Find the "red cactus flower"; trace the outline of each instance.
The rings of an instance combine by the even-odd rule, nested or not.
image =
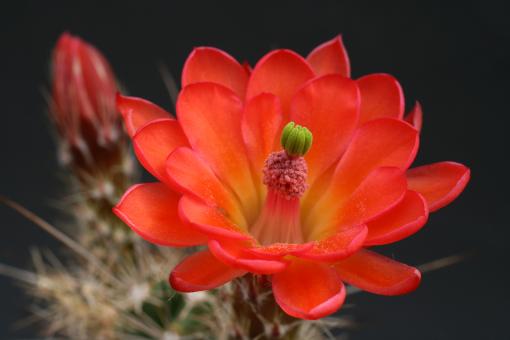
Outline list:
[[[67,144],[88,153],[91,144],[105,145],[116,141],[119,135],[119,117],[115,102],[115,96],[118,91],[113,73],[107,61],[96,48],[77,37],[64,33],[59,39],[53,52],[52,67],[52,99],[50,103],[50,110],[59,132]]]
[[[349,61],[341,39],[338,37],[314,49],[306,59],[289,50],[275,50],[263,57],[249,74],[243,66],[225,52],[209,47],[196,48],[187,59],[182,76],[182,89],[177,100],[177,119],[173,119],[164,110],[142,99],[118,96],[118,107],[123,114],[139,160],[160,182],[136,185],[126,193],[115,209],[116,214],[145,239],[156,244],[174,246],[206,245],[207,249],[189,256],[172,271],[169,281],[174,289],[184,292],[212,289],[247,273],[270,276],[275,300],[287,314],[304,319],[316,319],[334,312],[342,305],[345,297],[344,282],[376,294],[391,295],[403,294],[417,288],[421,274],[414,268],[377,254],[366,247],[396,242],[416,232],[425,224],[429,212],[443,207],[459,195],[470,178],[469,170],[461,164],[445,162],[409,169],[418,149],[421,109],[419,105],[404,119],[404,97],[399,83],[389,74],[373,74],[354,80],[349,78]],[[282,129],[290,120],[306,128],[313,134],[313,144],[304,157],[305,135],[296,129],[291,138],[285,130],[282,143],[287,151],[281,151],[280,136]]]

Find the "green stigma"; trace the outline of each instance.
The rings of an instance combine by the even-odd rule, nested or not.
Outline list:
[[[293,122],[289,122],[283,129],[281,137],[281,144],[283,148],[289,156],[296,157],[301,157],[305,155],[309,150],[312,144],[313,137],[311,132],[305,127],[297,125]]]

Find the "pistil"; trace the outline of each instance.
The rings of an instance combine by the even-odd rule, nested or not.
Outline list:
[[[270,154],[266,160],[263,172],[263,182],[268,188],[266,200],[258,219],[251,229],[253,236],[263,245],[268,245],[274,243],[303,243],[303,238],[300,220],[300,199],[307,188],[307,166],[303,157],[310,148],[312,141],[312,136],[309,130],[291,122],[283,129],[281,143],[284,150]]]

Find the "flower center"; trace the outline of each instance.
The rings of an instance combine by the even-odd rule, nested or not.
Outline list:
[[[263,245],[268,245],[274,243],[303,243],[303,238],[300,219],[300,198],[307,189],[307,166],[303,156],[309,150],[312,140],[311,133],[305,128],[291,122],[283,129],[281,143],[284,149],[283,151],[271,153],[265,162],[263,170],[263,183],[267,186],[268,190],[265,203],[257,220],[251,229],[253,236]]]
[[[293,157],[288,155],[286,151],[281,151],[270,154],[265,163],[263,171],[263,183],[268,187],[269,191],[274,191],[288,200],[295,198],[299,199],[304,193],[307,187],[306,181],[307,177],[307,166],[303,157]]]

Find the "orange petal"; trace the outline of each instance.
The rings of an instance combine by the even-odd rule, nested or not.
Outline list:
[[[287,267],[288,263],[284,261],[276,259],[262,259],[244,251],[245,246],[240,245],[238,241],[233,242],[226,241],[210,240],[208,244],[210,252],[221,261],[233,267],[257,274],[266,275],[277,273],[282,271]]]
[[[415,156],[418,148],[419,140],[417,131],[407,123],[394,119],[383,118],[369,122],[358,129],[349,145],[347,150],[338,164],[332,179],[326,200],[338,200],[339,198],[346,197],[353,192],[368,174],[378,167],[397,167],[404,170],[408,168]]]
[[[184,66],[182,76],[182,87],[195,83],[204,82],[211,82],[223,85],[236,93],[239,98],[244,98],[248,79],[248,75],[243,66],[238,63],[234,58],[225,52],[215,48],[209,47],[200,47],[194,49],[188,58]]]
[[[244,230],[227,218],[219,208],[210,206],[194,198],[186,196],[183,196],[178,204],[179,215],[183,220],[192,225],[198,230],[207,235],[213,237],[230,238],[240,240],[246,240],[251,239],[251,236]]]
[[[258,246],[250,248],[245,249],[246,252],[265,259],[279,259],[284,257],[288,255],[293,255],[297,256],[304,253],[309,251],[314,245],[313,241],[306,243],[299,244],[281,243],[275,243],[265,246]]]
[[[262,93],[267,92],[274,94],[280,98],[282,107],[284,114],[284,122],[286,122],[288,115],[288,111],[291,99],[297,89],[307,81],[314,77],[314,72],[305,60],[300,56],[294,52],[289,50],[276,50],[267,54],[258,62],[253,71],[249,80],[247,90],[247,99],[252,98]]]
[[[206,237],[185,224],[179,219],[177,206],[180,196],[169,189],[162,183],[148,183],[133,186],[124,194],[120,201],[113,209],[114,213],[143,238],[149,242],[161,245],[176,246],[192,246],[207,243]]]
[[[168,179],[166,171],[166,160],[169,154],[179,147],[189,145],[187,139],[182,130],[178,122],[173,119],[167,118],[152,121],[139,130],[133,137],[133,143],[136,156],[145,168],[153,175],[161,181],[168,183]]]
[[[357,80],[361,93],[361,109],[360,124],[376,118],[387,117],[401,119],[403,116],[405,103],[402,88],[396,79],[390,75],[386,74],[372,74],[363,77]]]
[[[142,127],[151,121],[162,118],[170,118],[170,114],[163,109],[147,100],[141,98],[124,96],[117,94],[116,100],[117,108],[123,116],[126,128],[129,135],[131,137]]]
[[[322,261],[329,261],[327,262],[336,261],[348,257],[362,247],[367,234],[367,229],[366,225],[355,225],[357,226],[342,229],[331,236],[313,243],[314,245],[311,249],[303,253],[297,254],[298,257]]]
[[[401,169],[392,167],[382,167],[373,171],[361,184],[345,203],[338,214],[339,220],[343,225],[353,225],[366,222],[390,209],[403,199],[407,188],[407,184],[405,176]]]
[[[304,319],[313,320],[321,318],[333,313],[339,309],[344,302],[346,293],[344,286],[333,269],[327,265],[314,262],[295,259],[285,271],[273,275],[272,280],[273,291],[276,301],[283,310],[288,314],[294,317]]]
[[[396,242],[409,236],[415,233],[424,226],[428,218],[428,209],[425,199],[419,193],[408,190],[402,201],[390,210],[367,223],[368,229],[368,234],[364,244],[365,246],[382,245]]]
[[[168,177],[181,192],[186,194],[190,194],[204,201],[209,205],[222,208],[227,216],[240,225],[246,228],[246,223],[239,204],[237,200],[231,191],[223,185],[206,162],[202,159],[198,153],[189,148],[181,147],[172,152],[168,158],[166,164],[166,168]]]
[[[241,200],[246,215],[249,220],[256,217],[249,215],[256,212],[258,205],[258,195],[252,177],[249,162],[246,155],[241,129],[242,102],[238,99],[232,91],[220,85],[212,83],[197,83],[188,86],[181,91],[177,103],[178,118],[185,133],[193,149],[199,152],[204,159],[211,167],[218,177],[232,189]]]
[[[261,173],[266,159],[271,152],[275,150],[279,137],[283,123],[281,109],[278,97],[268,93],[263,93],[249,100],[244,109],[241,125],[243,138],[246,148],[247,153],[252,165],[255,182],[262,184]]]
[[[339,159],[346,148],[358,123],[360,98],[358,88],[355,81],[338,75],[326,75],[310,81],[297,92],[292,101],[291,108],[290,120],[308,128],[313,134],[313,143],[312,147],[305,157],[309,169],[308,182],[312,183],[335,162]]]
[[[414,190],[423,195],[427,202],[430,212],[435,211],[447,205],[460,195],[466,186],[470,178],[470,169],[461,164],[452,162],[441,162],[418,167],[408,170],[407,175],[409,185],[409,189]]]
[[[400,120],[388,118],[382,118],[366,123],[356,131],[346,151],[339,162],[330,180],[327,178],[321,179],[321,187],[323,191],[319,201],[314,206],[312,201],[306,198],[307,209],[304,216],[304,227],[308,229],[315,225],[310,223],[324,213],[330,212],[333,207],[341,206],[368,175],[378,167],[397,167],[404,170],[410,165],[416,154],[418,147],[418,132],[408,124]],[[316,188],[312,187],[313,192],[317,192]]]
[[[421,131],[423,122],[423,116],[421,104],[417,101],[416,101],[415,105],[411,111],[404,117],[404,120],[413,126],[419,131]]]
[[[329,207],[326,206],[311,223],[316,224],[309,239],[321,239],[342,230],[342,228],[366,223],[377,216],[389,210],[402,200],[407,189],[407,185],[405,175],[401,169],[392,167],[382,167],[373,171],[346,200],[337,202],[333,201],[329,202]]]
[[[342,280],[361,289],[375,294],[386,295],[399,295],[408,293],[416,289],[420,282],[421,278],[421,274],[417,269],[398,262],[373,252],[366,250],[361,250],[350,257],[334,265],[334,268]]]
[[[309,221],[309,216],[313,211],[315,209],[312,209],[323,196],[329,187],[335,170],[335,164],[324,173],[320,176],[317,179],[307,190],[302,198],[301,209],[301,221]],[[315,225],[310,225],[303,223],[302,226],[303,234],[307,235],[311,234],[309,228],[313,228]]]
[[[174,268],[169,277],[169,282],[173,289],[180,292],[193,292],[214,289],[232,280],[245,274],[245,272],[226,265],[219,261],[208,251],[202,251],[189,256]]]
[[[308,55],[307,60],[317,75],[334,74],[339,74],[345,77],[350,77],[350,63],[348,55],[343,43],[342,38],[339,34],[338,36],[318,46]]]

